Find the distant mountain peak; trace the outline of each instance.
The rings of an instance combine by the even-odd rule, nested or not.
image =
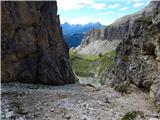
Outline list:
[[[79,26],[92,25],[103,25],[101,23],[97,21],[98,22],[91,22],[84,24],[71,24],[67,22],[66,22],[60,25],[64,25],[67,26],[65,25],[70,26]]]
[[[70,23],[66,22],[62,24],[69,25],[69,24]]]
[[[99,29],[105,27],[99,23],[101,22],[95,22],[97,23],[90,22],[84,25],[80,24],[70,24],[67,22],[63,23],[65,24],[61,24],[61,25],[63,32],[63,33],[65,40],[67,43],[69,47],[77,47],[80,43],[83,37],[84,33],[89,31],[93,29]]]

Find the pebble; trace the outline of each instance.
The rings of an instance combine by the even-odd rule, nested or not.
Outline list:
[[[152,118],[156,118],[160,117],[160,115],[156,114],[151,115],[154,117]]]
[[[39,115],[40,114],[36,113],[34,114],[34,118],[39,117]]]
[[[136,97],[131,99],[129,95],[129,98],[125,101],[124,102],[124,97],[126,100],[126,96],[122,96],[120,99],[120,95],[116,93],[115,96],[111,93],[104,90],[96,92],[92,94],[92,90],[91,92],[89,88],[89,94],[85,93],[87,91],[88,93],[88,87],[85,91],[85,92],[78,91],[78,92],[72,94],[76,94],[75,99],[71,96],[69,96],[69,100],[65,99],[61,100],[61,94],[66,94],[66,92],[64,93],[58,92],[62,89],[54,91],[53,93],[57,92],[56,94],[50,95],[51,97],[55,95],[59,96],[57,97],[58,100],[50,98],[44,102],[43,98],[42,100],[37,100],[37,101],[34,106],[29,106],[26,110],[28,111],[28,115],[18,117],[19,115],[14,115],[14,111],[13,116],[9,115],[10,116],[12,116],[8,119],[14,118],[12,117],[17,117],[15,120],[24,120],[29,119],[29,120],[33,119],[44,120],[55,120],[59,118],[59,119],[68,120],[75,119],[80,120],[91,120],[95,118],[101,120],[116,120],[121,117],[123,116],[126,111],[126,109],[133,109],[137,106],[134,106],[134,100],[133,102],[133,107],[131,106],[132,100],[133,100],[137,97],[139,97],[139,95],[134,94]],[[10,108],[9,102],[5,103],[3,101],[4,105],[2,107],[4,113],[0,115],[4,114],[1,117],[2,120],[7,120],[8,118],[6,118],[5,114],[9,112],[10,113],[11,111],[11,114],[13,110],[9,110],[12,109],[12,105]],[[150,115],[147,116],[148,120],[160,120],[159,118],[159,114],[153,114],[151,111]],[[49,107],[50,100],[51,102],[52,100],[52,104],[56,106]],[[140,106],[142,106],[142,110],[146,108],[149,108],[140,104]],[[32,94],[26,98],[34,95],[35,98],[35,93],[40,94],[35,92]],[[31,113],[32,109],[30,110],[29,108],[33,108],[34,113]],[[41,108],[45,109],[44,110],[40,112]],[[46,98],[45,97],[42,93],[42,97]],[[126,101],[128,102],[130,103],[126,103]],[[37,111],[35,110],[40,109]],[[46,91],[43,92],[46,93]],[[141,118],[137,119],[140,120],[140,119]],[[80,92],[80,96],[79,93],[79,92]],[[49,104],[48,102],[49,99]],[[123,104],[120,103],[122,102]],[[78,112],[76,111],[79,110]],[[123,112],[120,111],[122,110]],[[50,118],[53,117],[55,118]]]
[[[71,118],[71,116],[67,115],[65,117],[66,120],[70,120]]]
[[[55,110],[53,107],[50,111],[50,112],[54,112]]]
[[[160,120],[160,119],[156,118],[151,118],[148,120]]]
[[[108,98],[105,98],[105,103],[110,103]]]
[[[24,120],[24,118],[22,117],[20,117],[15,120]]]
[[[6,113],[6,118],[11,118],[9,117],[13,116],[13,111],[10,111]]]
[[[6,118],[4,114],[1,114],[1,119],[6,119]]]

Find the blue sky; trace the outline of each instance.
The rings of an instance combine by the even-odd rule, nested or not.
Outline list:
[[[99,22],[103,24],[104,25],[108,25],[115,21],[116,19],[126,15],[134,13],[145,7],[149,2],[151,0],[57,0],[58,6],[58,13],[60,16],[61,23],[67,22],[71,24],[85,24],[91,22]]]

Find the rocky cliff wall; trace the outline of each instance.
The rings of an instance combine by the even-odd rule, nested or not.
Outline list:
[[[64,43],[60,26],[60,22],[59,17],[57,14],[57,5],[56,1],[21,1],[17,2],[9,1],[7,2],[1,2],[1,24],[2,30],[1,34],[2,56],[1,60],[2,74],[2,82],[9,82],[18,81],[28,83],[40,83],[54,85],[59,85],[67,83],[74,83],[74,75],[70,66],[68,52],[68,46]]]
[[[151,2],[152,5],[156,6],[158,6],[153,9],[153,14],[149,14],[145,16],[139,18],[134,21],[133,25],[130,29],[128,35],[128,37],[123,40],[118,46],[116,50],[116,53],[115,64],[112,70],[112,77],[114,76],[112,83],[114,85],[121,83],[125,81],[129,81],[129,82],[134,84],[140,88],[144,90],[148,91],[151,98],[156,104],[157,107],[160,111],[160,18],[159,20],[160,12],[160,2],[156,1],[155,2]]]

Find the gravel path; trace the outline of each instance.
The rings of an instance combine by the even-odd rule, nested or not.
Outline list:
[[[149,118],[157,117],[158,115],[154,110],[146,95],[144,93],[137,89],[131,92],[130,94],[122,95],[111,88],[107,87],[102,87],[99,89],[87,86],[75,84],[66,85],[62,86],[51,86],[37,85],[27,84],[12,83],[8,84],[1,84],[2,99],[1,108],[2,106],[1,113],[1,120],[26,120],[24,119],[32,120],[119,120],[123,117],[126,112],[138,110],[143,112],[145,116],[144,118],[138,118],[138,120],[152,120]]]

